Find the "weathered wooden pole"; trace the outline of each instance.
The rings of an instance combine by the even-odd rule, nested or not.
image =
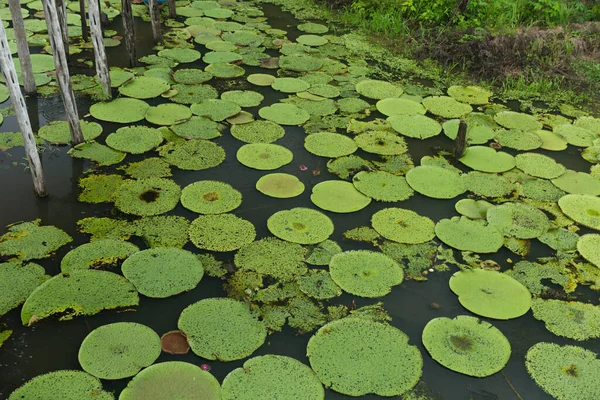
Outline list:
[[[27,94],[35,94],[37,91],[35,80],[33,73],[29,49],[19,0],[9,0],[9,6],[11,14],[17,47],[19,61],[21,68],[21,73],[23,80],[25,92]]]
[[[459,123],[458,133],[455,139],[454,152],[454,157],[459,160],[464,154],[466,150],[467,146],[467,124],[465,120],[461,119]]]
[[[61,95],[70,129],[71,136],[71,140],[74,145],[84,142],[83,134],[82,133],[74,94],[72,88],[65,50],[62,44],[62,35],[60,29],[56,7],[54,0],[42,0],[49,38],[53,53],[56,77],[59,84]]]
[[[121,0],[121,11],[125,42],[130,67],[134,67],[137,65],[137,61],[135,43],[135,33],[134,22],[132,13],[132,9],[130,0]]]
[[[87,42],[88,38],[87,19],[86,13],[85,0],[79,0],[80,10],[79,12],[81,20],[82,37],[84,42]]]
[[[112,99],[111,84],[109,71],[103,38],[98,0],[88,0],[88,10],[90,25],[91,35],[94,48],[95,62],[97,75],[102,85],[104,93],[104,98],[108,100]]]
[[[162,41],[162,34],[160,18],[160,11],[158,7],[158,2],[155,0],[149,0],[149,9],[154,42],[158,43]]]
[[[69,45],[68,28],[67,19],[66,2],[63,0],[55,0],[58,19],[60,26],[66,53],[69,56]]]
[[[176,5],[175,0],[167,0],[169,15],[170,18],[176,18],[177,14],[176,13]]]
[[[0,18],[0,68],[4,76],[4,79],[9,90],[15,112],[24,141],[25,150],[33,180],[34,188],[36,195],[40,197],[47,197],[43,171],[32,130],[24,98],[21,92],[13,61],[9,47],[4,27]]]

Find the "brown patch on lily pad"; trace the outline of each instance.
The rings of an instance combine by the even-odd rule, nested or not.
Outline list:
[[[190,351],[190,346],[185,335],[179,330],[175,330],[165,333],[161,338],[161,347],[162,351],[171,354],[186,354]]]

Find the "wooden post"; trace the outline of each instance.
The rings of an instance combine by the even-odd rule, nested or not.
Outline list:
[[[0,68],[4,76],[4,79],[9,90],[21,132],[23,136],[25,150],[33,180],[34,188],[36,195],[40,197],[47,197],[43,171],[32,130],[24,98],[21,92],[11,54],[6,36],[6,33],[0,18]]]
[[[53,52],[56,76],[60,89],[70,129],[71,136],[71,140],[74,145],[84,142],[83,134],[82,133],[74,94],[72,89],[66,54],[62,43],[62,35],[60,29],[56,7],[54,0],[43,0],[44,12],[48,31],[49,39]]]
[[[11,14],[17,47],[19,61],[21,68],[21,72],[24,84],[25,94],[35,94],[37,89],[33,73],[29,49],[21,11],[20,2],[19,0],[9,0],[9,6]]]
[[[98,0],[88,0],[88,10],[92,40],[94,47],[95,62],[97,75],[103,87],[104,94],[104,98],[108,100],[112,99],[111,84],[109,70],[107,63],[107,59],[104,46],[100,15],[100,10],[98,4]]]
[[[158,2],[155,0],[149,0],[149,10],[151,19],[151,23],[154,41],[156,43],[162,42],[162,35],[160,17],[160,11],[158,7]]]
[[[60,26],[61,31],[64,45],[66,54],[69,55],[69,45],[68,28],[67,19],[66,2],[63,0],[55,0],[58,19]]]
[[[79,0],[80,10],[79,12],[81,20],[82,37],[84,42],[87,42],[88,38],[88,34],[87,21],[86,13],[85,0]]]
[[[124,31],[124,35],[127,54],[129,59],[129,63],[130,67],[135,67],[137,64],[137,60],[135,42],[135,33],[134,22],[132,13],[132,9],[130,0],[121,0],[121,8],[122,20]]]
[[[454,152],[454,157],[457,159],[461,158],[464,154],[466,150],[467,146],[467,124],[465,120],[461,119],[459,123],[458,133],[455,139]]]
[[[176,18],[177,14],[176,13],[176,7],[175,0],[167,0],[169,15],[170,18]]]

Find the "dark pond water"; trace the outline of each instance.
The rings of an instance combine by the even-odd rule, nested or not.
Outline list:
[[[542,323],[532,318],[531,313],[512,321],[490,321],[505,334],[512,346],[512,355],[508,364],[501,372],[484,379],[473,378],[450,371],[431,359],[419,340],[423,328],[432,317],[469,315],[448,287],[449,273],[432,273],[427,282],[406,281],[381,300],[392,317],[392,324],[407,334],[424,356],[423,380],[435,398],[452,399],[509,400],[519,398],[515,391],[525,400],[550,399],[526,373],[523,356],[534,343],[545,341],[566,344],[581,344],[554,336],[545,329]],[[0,399],[4,399],[16,388],[36,375],[61,369],[79,369],[77,354],[81,342],[90,331],[104,324],[121,321],[139,322],[152,328],[159,334],[175,329],[180,312],[188,305],[204,298],[224,296],[221,279],[205,277],[193,291],[166,299],[151,299],[141,296],[140,305],[135,312],[106,311],[91,317],[80,317],[67,322],[44,321],[29,328],[20,327],[19,310],[14,310],[0,320],[15,332],[0,350]],[[87,216],[114,216],[119,214],[109,205],[79,204],[77,181],[84,171],[91,167],[88,161],[73,159],[66,154],[68,147],[50,147],[42,153],[50,197],[38,200],[33,194],[29,174],[22,165],[24,155],[22,149],[14,149],[0,154],[0,179],[2,190],[0,198],[0,226],[41,218],[44,225],[56,225],[72,235],[75,240],[51,258],[40,262],[51,276],[58,273],[61,258],[71,249],[90,240],[76,231],[76,221]],[[307,189],[301,196],[291,199],[275,199],[267,197],[255,190],[255,182],[265,173],[244,167],[235,160],[234,153],[243,144],[226,133],[214,141],[226,149],[227,159],[220,167],[202,171],[183,171],[173,168],[174,180],[182,187],[199,180],[209,179],[227,182],[243,193],[243,203],[234,213],[255,224],[258,238],[270,236],[265,222],[274,212],[299,206],[312,207],[309,190],[318,182],[337,178],[327,172],[325,159],[314,156],[303,148],[304,131],[300,128],[286,126],[286,136],[278,142],[294,152],[294,161],[277,171],[293,174],[303,181]],[[253,356],[265,354],[288,355],[307,363],[305,351],[310,334],[298,335],[286,327],[283,332],[273,334]],[[331,239],[338,241],[345,250],[359,248],[358,244],[343,240],[342,233],[348,229],[369,224],[373,213],[391,204],[373,203],[364,210],[347,215],[327,213],[335,223],[335,232]],[[411,209],[436,221],[456,214],[453,201],[438,201],[416,194],[399,206]],[[64,119],[59,97],[45,99],[27,99],[34,130],[52,120]],[[452,148],[452,141],[442,135],[426,141],[407,139],[411,155],[417,162],[423,155],[433,155],[437,148]],[[297,22],[291,15],[271,6],[264,7],[272,27],[288,30],[291,41],[299,34],[293,27]],[[590,165],[582,160],[577,150],[571,147],[568,151],[549,154],[572,170],[587,171]],[[149,25],[138,20],[139,56],[150,51],[151,36]],[[210,362],[213,373],[220,382],[232,370],[244,364],[242,360],[228,363]],[[198,364],[207,362],[191,353],[184,356],[162,354],[158,361],[180,360]],[[283,95],[269,89],[252,87],[266,96],[261,106],[277,102]],[[354,301],[358,307],[375,302],[345,294],[334,303],[349,305]],[[122,46],[108,52],[111,65],[125,65]],[[491,257],[506,269],[506,258],[518,260],[518,256],[503,250]],[[550,249],[535,241],[529,259],[550,254]],[[127,383],[126,379],[117,381],[104,381],[104,387],[118,394]],[[192,220],[198,216],[180,205],[168,215],[180,215]],[[4,131],[18,131],[15,117],[7,117],[0,129]],[[91,102],[85,98],[79,98],[80,116],[86,115]],[[599,341],[591,341],[583,344],[588,349],[600,352]],[[119,126],[113,124],[104,124],[104,137]],[[326,399],[340,399],[346,397],[327,390]],[[218,259],[232,260],[234,253],[220,253]],[[127,155],[126,162],[137,161],[143,157]],[[234,88],[249,88],[242,78]],[[245,67],[248,73],[258,72],[258,68]],[[321,171],[320,176],[312,176],[313,168]],[[370,154],[358,152],[360,157],[373,158]],[[298,169],[302,163],[309,169],[303,172]],[[184,248],[197,252],[192,243]],[[429,306],[434,302],[440,305],[438,310]],[[190,66],[204,67],[203,63],[197,62]],[[117,30],[120,23],[117,19],[113,25]],[[247,110],[256,115],[258,108]],[[379,396],[362,396],[369,400]],[[149,100],[152,105],[161,100]],[[104,167],[103,172],[114,170]]]

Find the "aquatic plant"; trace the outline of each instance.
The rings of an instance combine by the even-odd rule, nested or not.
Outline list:
[[[529,175],[546,179],[553,179],[558,177],[566,171],[566,168],[549,157],[538,153],[522,153],[515,156],[516,167]]]
[[[467,148],[463,156],[458,160],[472,169],[484,172],[497,173],[507,171],[515,167],[516,163],[515,158],[511,155],[507,153],[494,150],[493,148],[485,146],[472,146]]]
[[[0,255],[5,256],[11,256],[22,261],[34,259],[46,258],[50,256],[61,247],[72,241],[71,236],[55,226],[41,226],[41,220],[38,219],[30,222],[24,222],[12,225],[8,227],[8,232],[0,237]]]
[[[51,122],[41,127],[38,132],[38,136],[47,141],[53,144],[68,144],[71,142],[70,129],[69,125],[67,121],[51,121]],[[101,125],[95,122],[80,120],[80,124],[83,136],[86,141],[93,140],[97,138],[101,134],[103,129]]]
[[[197,218],[190,224],[188,231],[189,238],[196,247],[207,250],[222,252],[232,251],[238,249],[254,240],[256,236],[256,231],[252,223],[244,219],[238,217],[232,214],[218,214],[214,215],[204,215]]]
[[[115,150],[107,146],[101,144],[94,141],[79,144],[72,148],[66,153],[75,158],[79,158],[88,159],[95,162],[100,166],[107,166],[121,163],[127,154],[120,151]]]
[[[471,219],[486,219],[486,214],[488,209],[495,205],[483,200],[461,199],[455,205],[456,211],[465,216]]]
[[[600,230],[600,198],[588,195],[569,194],[560,198],[558,202],[559,207],[567,216],[580,224],[596,230]]]
[[[588,147],[593,145],[593,141],[597,137],[595,133],[589,130],[582,127],[569,124],[562,124],[553,127],[553,133],[565,139],[568,144],[579,147]]]
[[[102,121],[112,122],[125,124],[137,122],[142,120],[146,117],[146,112],[150,106],[145,101],[132,98],[118,98],[111,101],[93,104],[90,108],[90,114],[95,118]]]
[[[600,179],[594,177],[587,173],[570,170],[566,170],[561,176],[551,180],[554,185],[565,192],[572,194],[589,195],[596,196],[600,195]]]
[[[207,140],[197,139],[179,143],[172,142],[158,148],[158,154],[171,164],[181,169],[198,171],[218,166],[225,160],[226,155],[224,149],[217,144]]]
[[[256,91],[244,90],[233,90],[231,91],[223,92],[220,97],[224,100],[233,102],[237,104],[241,107],[255,107],[259,105],[264,100],[264,96]]]
[[[179,330],[174,330],[166,333],[161,336],[160,340],[161,350],[164,352],[171,354],[186,354],[189,352],[190,348],[189,344],[185,335]]]
[[[444,199],[448,199],[456,197],[465,192],[467,188],[464,181],[458,173],[449,169],[432,166],[422,165],[409,170],[406,174],[406,180],[410,187],[419,193],[431,198]]]
[[[577,249],[581,256],[596,266],[600,268],[600,234],[585,234],[578,238],[577,245]]]
[[[242,201],[242,194],[230,185],[223,182],[206,180],[195,182],[182,189],[181,196],[181,204],[186,208],[192,211],[203,214],[219,214],[231,211],[241,205]]]
[[[235,125],[231,127],[231,135],[242,142],[251,143],[271,143],[280,139],[285,135],[285,131],[282,126],[271,121],[264,121],[260,120],[258,121],[254,121],[244,124]]]
[[[482,87],[478,86],[463,86],[453,85],[448,88],[447,92],[449,96],[460,102],[467,103],[473,105],[484,105],[489,103],[489,99],[493,94],[492,92]]]
[[[510,129],[515,129],[523,131],[532,131],[541,130],[543,126],[534,116],[527,114],[517,112],[513,111],[501,111],[494,116],[494,120],[500,125],[505,128]]]
[[[106,144],[116,150],[128,153],[137,154],[141,154],[149,151],[159,146],[163,142],[163,137],[161,133],[158,129],[141,126],[128,126],[126,127],[120,128],[106,137]]]
[[[359,148],[355,142],[355,141],[346,136],[340,134],[328,132],[319,132],[306,136],[304,142],[304,146],[307,151],[318,156],[331,158],[335,158],[348,155],[353,153]]]
[[[408,137],[420,139],[425,139],[436,136],[442,131],[442,127],[438,122],[433,119],[420,114],[412,115],[399,114],[397,115],[390,116],[387,120],[392,128],[397,132]]]
[[[152,124],[162,126],[170,126],[189,119],[191,118],[192,112],[190,108],[180,104],[167,103],[163,104],[160,104],[156,106],[148,107],[145,113],[145,119]]]
[[[298,196],[304,192],[305,186],[296,176],[290,174],[278,173],[273,173],[262,176],[256,183],[256,189],[267,196],[278,198],[290,198]]]
[[[237,114],[241,111],[241,107],[235,103],[230,101],[219,99],[208,99],[192,104],[190,108],[193,114],[211,119],[213,121],[222,121]]]
[[[251,143],[243,146],[237,151],[236,156],[239,162],[247,167],[262,170],[273,170],[290,163],[293,158],[293,153],[285,147],[279,145],[268,143]]]
[[[372,215],[371,222],[373,227],[379,234],[387,239],[402,243],[407,243],[414,244],[427,242],[435,237],[434,228],[434,222],[430,219],[420,215],[413,211],[400,208],[385,208]]]
[[[338,213],[346,213],[355,212],[365,208],[371,203],[371,199],[357,190],[352,183],[338,180],[331,180],[318,183],[313,188],[311,196],[311,202],[321,209]]]
[[[600,337],[600,311],[596,305],[578,302],[568,302],[551,299],[547,300],[539,299],[533,299],[532,304],[533,317],[544,322],[546,328],[555,335],[581,341]]]
[[[95,203],[112,202],[114,193],[121,185],[127,181],[121,175],[111,174],[106,175],[104,174],[94,174],[83,177],[79,181],[79,186],[82,190],[78,197],[78,201],[89,203]]]
[[[267,222],[267,226],[270,232],[275,236],[279,238],[290,242],[304,244],[316,244],[328,239],[334,230],[334,225],[330,218],[318,211],[312,209],[299,207],[288,210],[283,210],[275,213],[268,218]]]
[[[404,177],[394,175],[390,173],[381,171],[369,172],[371,171],[362,171],[353,176],[352,182],[355,188],[361,193],[378,201],[393,202],[406,200],[411,197],[414,193],[413,189],[409,186]]]
[[[527,204],[507,202],[491,208],[487,209],[487,220],[489,225],[501,232],[506,236],[512,236],[521,239],[530,239],[538,237],[547,232],[550,226],[549,218],[540,210]]]
[[[454,98],[445,96],[430,96],[423,99],[422,103],[429,112],[437,116],[445,118],[460,118],[471,112],[473,109],[470,105],[456,101]]]
[[[110,267],[124,260],[131,255],[140,250],[137,246],[131,243],[119,240],[109,239],[95,241],[81,245],[68,252],[61,261],[61,272],[68,272],[83,269],[96,269]]]
[[[114,196],[115,206],[120,210],[126,213],[141,216],[148,216],[160,214],[172,210],[178,204],[181,192],[180,188],[174,181],[163,178],[148,178],[138,180],[125,182],[115,191]]]
[[[208,84],[174,84],[172,87],[177,93],[169,99],[173,102],[181,104],[194,104],[205,100],[218,98],[218,91]],[[185,112],[184,108],[173,108],[171,109],[181,110],[180,112],[183,116]]]
[[[37,264],[33,263],[29,263],[22,265],[18,262],[14,261],[8,261],[10,262],[0,263],[0,317],[21,304],[22,304],[37,287],[51,277],[45,274],[44,268]]]
[[[139,76],[121,85],[118,89],[119,93],[125,96],[138,99],[148,99],[158,97],[163,93],[170,89],[170,85],[162,80],[156,78],[144,76]]]
[[[356,92],[367,98],[379,100],[390,98],[398,98],[403,94],[403,90],[401,87],[389,82],[379,80],[365,79],[357,83],[355,87]]]
[[[302,125],[310,119],[310,113],[292,104],[277,103],[259,109],[259,115],[264,119],[283,125]]]
[[[172,176],[171,169],[169,163],[160,158],[155,157],[151,157],[138,162],[134,162],[118,167],[119,170],[123,170],[127,175],[135,179],[160,178],[168,177]],[[99,175],[103,177],[107,175]],[[80,184],[81,186],[81,179]]]
[[[48,399],[52,398],[67,400],[77,400],[94,397],[95,400],[114,400],[113,394],[103,390],[101,381],[95,377],[83,371],[69,370],[61,370],[39,375],[28,381],[12,393],[8,398],[10,400],[44,398]]]
[[[253,271],[262,275],[269,276],[283,282],[295,280],[307,272],[307,268],[304,262],[307,250],[298,244],[287,242],[276,238],[268,237],[247,244],[240,248],[237,252],[234,259],[234,263],[240,270],[249,271]]]

